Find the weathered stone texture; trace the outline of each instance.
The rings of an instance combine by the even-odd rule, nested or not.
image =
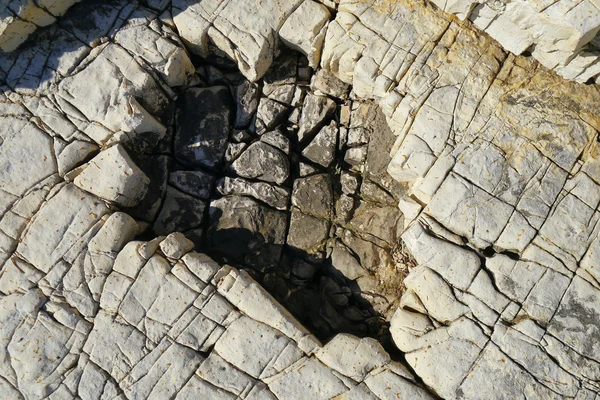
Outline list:
[[[349,0],[147,1],[143,5],[122,0],[102,2],[9,1],[0,12],[0,50],[13,50],[31,34],[31,40],[12,53],[0,53],[0,366],[0,398],[249,398],[286,399],[486,398],[595,399],[600,391],[600,281],[598,247],[600,193],[598,87],[564,80],[587,81],[597,75],[598,11],[592,2],[534,4],[530,2],[434,3],[489,33],[492,38],[424,3],[406,0]],[[403,363],[393,361],[377,340],[365,336],[387,339],[402,352]],[[323,346],[291,313],[329,342]],[[506,52],[531,52],[536,60]]]

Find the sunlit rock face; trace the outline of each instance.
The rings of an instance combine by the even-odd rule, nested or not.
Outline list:
[[[43,0],[39,1],[25,0],[12,0],[3,2],[0,6],[0,50],[9,52],[14,50],[27,39],[29,35],[39,27],[44,27],[55,23],[60,16],[64,15],[69,8],[79,0]]]
[[[600,53],[600,39],[597,35],[600,30],[600,9],[595,1],[570,1],[544,2],[532,1],[486,2],[456,1],[452,2],[432,1],[439,8],[460,18],[472,21],[477,28],[487,33],[495,39],[508,51],[518,54],[528,52],[544,66],[555,71],[564,78],[584,82],[590,79],[595,80],[600,71],[599,57]]]
[[[218,399],[561,398],[596,399],[600,392],[600,254],[600,171],[598,141],[600,94],[592,81],[598,72],[594,50],[598,17],[595,3],[433,3],[374,0],[122,1],[102,2],[9,2],[0,13],[0,329],[0,398],[31,399],[197,398]]]

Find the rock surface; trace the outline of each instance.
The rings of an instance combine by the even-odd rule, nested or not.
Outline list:
[[[600,275],[597,268],[600,194],[598,88],[563,80],[587,81],[597,75],[597,11],[593,3],[439,3],[441,9],[470,20],[501,43],[476,31],[473,26],[419,2],[371,0],[160,1],[111,0],[107,2],[10,2],[0,12],[0,48],[11,53],[0,53],[0,321],[0,392],[3,398],[381,398],[556,398],[593,399],[599,396]],[[503,47],[516,53],[529,52],[541,62],[506,52]]]

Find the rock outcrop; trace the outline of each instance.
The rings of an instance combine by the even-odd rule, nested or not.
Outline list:
[[[241,398],[245,399],[530,398],[594,399],[600,395],[600,277],[597,264],[600,194],[598,88],[563,79],[586,81],[598,74],[593,48],[597,31],[594,4],[446,3],[437,6],[468,21],[461,21],[422,2],[375,0],[148,1],[144,2],[8,4],[0,26],[0,47],[15,51],[0,54],[0,329],[0,393],[2,398]],[[506,52],[530,52],[535,59]],[[53,16],[37,22],[37,14]]]

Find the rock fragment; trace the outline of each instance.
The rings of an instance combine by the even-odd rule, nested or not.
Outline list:
[[[191,166],[203,166],[214,169],[220,166],[223,160],[230,132],[233,113],[234,113],[232,99],[228,88],[223,86],[215,86],[207,88],[192,88],[187,90],[179,98],[179,110],[177,118],[178,126],[175,136],[175,155],[182,162]]]
[[[123,207],[132,207],[139,203],[145,195],[148,189],[149,181],[148,177],[138,168],[121,145],[116,145],[102,151],[87,164],[74,180],[74,184],[82,189],[95,195],[109,202],[112,202]]]
[[[253,179],[257,179],[262,181],[275,183],[280,185],[286,181],[290,173],[289,161],[286,155],[280,150],[262,141],[251,144],[231,165],[231,170],[243,178]]]

